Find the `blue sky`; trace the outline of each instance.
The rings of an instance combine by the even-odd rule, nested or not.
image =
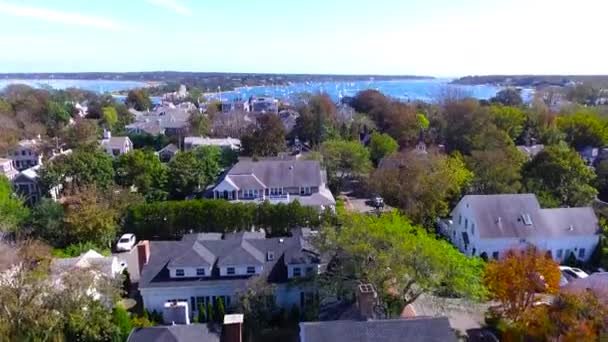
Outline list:
[[[237,72],[379,74],[409,74],[443,76],[457,76],[475,74],[608,74],[605,20],[608,4],[607,0],[372,0],[306,0],[115,0],[93,1],[61,0],[0,0],[0,72],[154,71],[158,70]]]

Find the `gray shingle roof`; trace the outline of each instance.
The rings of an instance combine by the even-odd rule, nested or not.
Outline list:
[[[136,328],[132,330],[127,342],[220,342],[220,333],[209,328],[204,324],[192,324],[190,325],[184,325],[162,326]]]
[[[232,179],[232,175],[254,175],[267,187],[294,187],[317,186],[322,184],[321,168],[319,161],[305,160],[273,160],[251,161],[239,161],[227,174]]]
[[[300,261],[305,260],[321,260],[305,238],[311,235],[309,229],[293,229],[292,237],[274,238],[266,238],[263,233],[242,232],[225,235],[223,239],[218,239],[219,235],[214,233],[185,235],[181,241],[151,241],[150,246],[150,261],[144,266],[140,282],[140,288],[193,286],[205,282],[224,284],[230,283],[234,287],[246,287],[248,279],[255,276],[249,276],[226,278],[220,278],[216,266],[235,266],[240,265],[263,266],[263,274],[259,276],[271,283],[281,283],[287,281],[286,260]],[[171,278],[167,267],[185,267],[208,266],[214,266],[211,277],[181,278]],[[267,260],[267,252],[273,252],[276,257],[272,260]]]
[[[129,138],[127,137],[123,137],[118,136],[114,137],[110,137],[110,139],[108,139],[102,140],[102,145],[107,146],[114,149],[120,149],[124,147],[126,143]]]
[[[400,342],[404,341],[411,342],[447,342],[456,341],[456,336],[452,330],[446,317],[439,317],[437,318],[423,318],[365,321],[342,321],[310,322],[300,323],[301,336],[303,337],[302,342]]]
[[[542,209],[534,194],[503,194],[501,195],[468,195],[463,198],[458,205],[470,205],[473,214],[479,236],[483,238],[497,238],[506,237],[525,238],[537,236],[548,237],[590,235],[599,234],[599,223],[591,207],[579,208]]]

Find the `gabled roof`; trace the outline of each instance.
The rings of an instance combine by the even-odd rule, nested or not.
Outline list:
[[[150,241],[150,258],[148,264],[144,266],[140,282],[140,288],[165,287],[169,286],[178,287],[195,285],[204,282],[221,284],[225,282],[231,282],[233,287],[241,286],[245,287],[248,279],[254,276],[227,277],[220,277],[215,268],[212,272],[211,276],[190,278],[171,278],[167,267],[181,266],[185,267],[210,266],[217,267],[224,266],[263,266],[263,273],[254,277],[261,277],[269,283],[279,283],[287,281],[286,260],[291,260],[301,263],[306,260],[315,261],[319,263],[321,259],[307,240],[311,236],[310,229],[292,229],[292,237],[286,237],[266,238],[263,232],[244,232],[225,234],[222,239],[220,234],[216,233],[194,234],[185,235],[181,241]],[[267,256],[270,251],[275,256],[269,261]]]
[[[107,146],[113,149],[119,149],[123,148],[130,139],[128,137],[122,136],[123,137],[119,136],[115,137],[110,137],[109,139],[105,139],[101,141],[102,146]]]
[[[300,323],[300,334],[302,342],[400,342],[406,341],[419,342],[447,342],[456,341],[456,336],[450,326],[448,319],[444,317],[431,318],[419,317],[421,318],[405,319],[377,320],[365,321],[337,321],[315,322],[306,322]]]
[[[322,184],[322,176],[320,162],[311,160],[265,160],[257,161],[247,160],[245,161],[240,161],[231,168],[227,174],[233,180],[233,176],[244,175],[253,175],[264,184],[267,188],[276,187],[296,187],[319,186]]]
[[[463,197],[458,206],[470,206],[474,221],[476,225],[476,233],[482,238],[524,238],[537,236],[548,237],[575,236],[584,235],[599,235],[599,227],[598,220],[592,208],[588,207],[580,208],[570,208],[542,209],[534,194],[502,194],[500,195],[468,195]]]
[[[127,342],[220,342],[220,332],[216,331],[210,330],[206,324],[191,324],[189,325],[183,325],[161,326],[137,328],[133,329],[128,337]]]
[[[178,152],[179,150],[179,149],[175,144],[171,143],[172,144],[169,144],[157,152],[159,153],[168,152],[174,154]]]

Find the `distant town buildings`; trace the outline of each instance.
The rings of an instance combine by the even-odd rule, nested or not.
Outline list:
[[[241,147],[241,142],[239,139],[229,138],[220,138],[198,137],[186,137],[184,140],[184,150],[188,151],[204,146],[216,146],[221,148],[230,149],[235,151],[239,151]]]
[[[135,122],[125,126],[125,130],[131,134],[146,134],[155,135],[184,136],[189,125],[188,121],[192,111],[196,111],[196,107],[191,103],[182,103],[177,106],[165,103],[152,111],[146,112],[139,112],[132,109],[131,111],[135,116]]]
[[[251,111],[255,112],[264,113],[272,113],[277,114],[279,110],[279,102],[277,99],[270,97],[258,97],[252,96],[249,100],[251,108]]]

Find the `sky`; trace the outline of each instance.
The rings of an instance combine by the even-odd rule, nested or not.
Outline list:
[[[605,16],[608,11],[608,0],[269,0],[0,0],[0,72],[111,72],[172,70],[178,71],[272,73],[427,75],[448,77],[493,74],[608,74]]]

